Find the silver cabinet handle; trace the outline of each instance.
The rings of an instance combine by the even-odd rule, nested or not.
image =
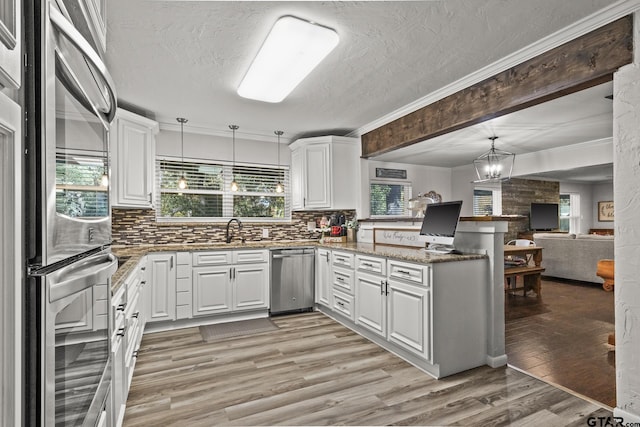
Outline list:
[[[135,312],[137,313],[132,314],[132,318],[136,318],[136,319],[138,318],[140,313],[139,312]]]
[[[119,336],[124,337],[125,335],[126,327],[123,327],[118,329],[117,336]]]
[[[385,295],[388,295],[389,293],[388,288],[389,286],[388,281],[385,281]]]
[[[153,204],[153,192],[150,192],[149,195],[149,203],[152,204]]]
[[[384,295],[385,291],[384,292],[384,287],[385,281],[383,280],[381,280],[380,285],[381,295]]]
[[[373,265],[371,263],[363,262],[362,261],[362,265],[368,267],[373,268]]]
[[[398,269],[397,271],[398,273],[410,275],[411,273],[409,271]]]
[[[345,279],[341,276],[336,276],[336,279],[341,282],[344,282]]]
[[[173,256],[171,256],[170,259],[170,270],[173,269]]]
[[[126,307],[127,303],[121,303],[123,304],[119,304],[116,309],[118,311],[124,311]]]

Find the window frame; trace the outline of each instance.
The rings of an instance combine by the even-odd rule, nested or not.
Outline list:
[[[223,179],[222,190],[194,189],[187,188],[183,190],[176,188],[162,189],[160,176],[161,172],[160,162],[165,161],[182,163],[182,159],[177,157],[157,155],[155,159],[156,173],[155,171],[154,196],[158,202],[156,209],[156,222],[161,223],[209,223],[213,224],[226,223],[232,218],[236,218],[246,223],[291,223],[292,219],[290,175],[290,168],[286,165],[259,164],[222,161],[211,159],[184,158],[184,164],[196,164],[222,167]],[[218,217],[170,217],[161,215],[162,193],[175,194],[185,193],[190,194],[222,195],[222,216]],[[233,176],[233,167],[251,168],[278,169],[283,170],[284,178],[284,193],[268,192],[233,192],[229,189]],[[251,196],[273,196],[284,197],[284,218],[262,217],[241,217],[233,216],[233,198],[238,195]]]
[[[568,219],[569,225],[569,229],[565,231],[571,234],[578,234],[580,231],[580,194],[567,192],[568,193],[560,193],[560,202],[564,195],[569,197],[569,215],[562,215],[560,211],[561,203],[560,203],[559,208],[559,220],[558,225],[560,230],[562,230],[561,223],[562,219]]]
[[[404,218],[411,217],[411,212],[408,207],[408,202],[412,197],[412,182],[399,180],[388,180],[372,179],[369,181],[368,192],[369,208],[370,218],[376,219],[391,218]],[[371,200],[371,185],[400,185],[404,187],[405,192],[404,196],[405,200],[404,199],[403,213],[399,215],[374,215],[372,211]]]
[[[492,209],[491,216],[498,216],[502,215],[502,191],[500,183],[498,187],[487,185],[481,185],[473,187],[473,193],[472,197],[473,204],[472,208],[474,211],[474,216],[476,215],[475,210],[475,190],[484,191],[488,191],[492,193],[492,203],[491,207]]]

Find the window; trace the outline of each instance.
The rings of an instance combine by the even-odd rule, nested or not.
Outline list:
[[[559,222],[560,230],[575,234],[580,232],[580,194],[560,194],[559,216],[560,214]]]
[[[502,215],[501,189],[478,187],[474,189],[473,198],[473,216]]]
[[[407,202],[411,197],[411,188],[410,184],[404,183],[370,183],[370,213],[372,217],[377,216],[410,216],[407,206]]]
[[[239,165],[234,166],[221,162],[214,163],[189,161],[184,163],[170,159],[157,158],[157,184],[160,196],[160,207],[157,211],[157,218],[162,219],[188,218],[209,221],[224,220],[234,217],[250,220],[262,221],[279,220],[290,220],[289,192],[276,193],[275,189],[277,182],[282,182],[287,190],[289,188],[288,169],[269,166]],[[178,189],[178,180],[184,172],[188,187],[183,190]],[[229,189],[234,176],[240,190],[232,193]]]

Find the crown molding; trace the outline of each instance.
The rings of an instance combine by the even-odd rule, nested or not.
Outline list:
[[[581,20],[576,22],[513,53],[458,80],[355,130],[346,136],[353,137],[358,137],[437,101],[471,86],[541,54],[579,37],[618,19],[640,10],[640,0],[620,0]]]

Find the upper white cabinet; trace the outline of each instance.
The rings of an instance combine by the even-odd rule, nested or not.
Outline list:
[[[291,152],[291,173],[292,209],[296,210],[327,209],[355,209],[359,163],[359,139],[333,136],[318,137],[299,139],[290,145]]]
[[[17,0],[5,0],[0,6],[0,86],[18,89],[21,86],[21,79],[22,49],[21,42],[22,33],[21,26],[21,6],[22,2]]]
[[[112,124],[110,135],[112,166],[112,206],[124,208],[154,208],[155,135],[158,133],[159,127],[157,122],[118,108],[116,118]]]

